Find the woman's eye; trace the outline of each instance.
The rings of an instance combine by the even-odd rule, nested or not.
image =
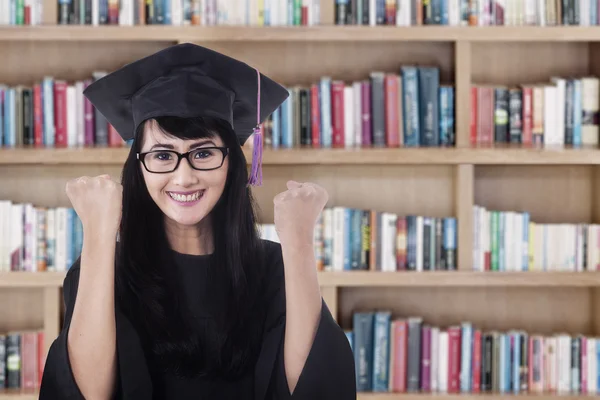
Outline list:
[[[162,152],[160,153],[155,153],[154,156],[155,159],[163,161],[167,161],[171,159],[171,154],[167,152]]]
[[[199,159],[207,158],[212,156],[214,151],[206,149],[208,150],[199,150],[194,154],[194,158]]]

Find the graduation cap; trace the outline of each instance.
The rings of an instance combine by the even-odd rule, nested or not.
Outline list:
[[[258,126],[290,96],[288,90],[245,63],[212,50],[190,43],[184,43],[169,47],[154,54],[133,62],[99,79],[87,87],[83,93],[115,129],[124,140],[132,139],[138,126],[146,119],[163,116],[194,117],[219,117],[229,122],[241,145],[254,133],[252,168],[249,184],[262,185],[262,136]]]

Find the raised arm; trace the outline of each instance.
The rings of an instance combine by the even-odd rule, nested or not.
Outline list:
[[[113,398],[116,379],[116,333],[114,291],[114,279],[116,247],[116,235],[120,221],[121,187],[106,176],[91,178],[85,177],[69,182],[67,192],[76,211],[82,220],[83,230],[83,244],[81,256],[71,268],[66,278],[64,287],[66,310],[64,325],[59,337],[52,344],[47,359],[40,391],[40,399],[74,399],[101,400]]]

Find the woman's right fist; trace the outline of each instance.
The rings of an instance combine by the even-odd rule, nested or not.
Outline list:
[[[122,203],[122,185],[112,180],[109,175],[102,175],[94,177],[84,176],[68,181],[66,185],[66,193],[70,200],[74,209],[80,218],[85,231],[92,230],[94,231],[99,230],[107,233],[116,235],[118,231],[121,219]]]

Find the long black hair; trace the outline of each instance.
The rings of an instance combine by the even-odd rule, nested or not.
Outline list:
[[[202,286],[214,291],[203,297],[220,303],[213,324],[202,330],[194,329],[173,272],[173,256],[166,237],[163,214],[148,192],[136,153],[141,151],[144,124],[137,131],[122,172],[123,204],[116,276],[116,295],[126,314],[142,333],[147,351],[164,369],[185,377],[204,376],[238,377],[252,363],[258,352],[264,308],[259,297],[266,279],[263,269],[264,253],[257,228],[257,207],[247,184],[248,174],[246,159],[234,132],[227,122],[214,118],[195,118],[187,119],[169,116],[156,118],[157,126],[168,135],[182,139],[213,138],[218,135],[229,149],[227,180],[221,197],[211,212],[214,251],[210,256],[210,284]]]

